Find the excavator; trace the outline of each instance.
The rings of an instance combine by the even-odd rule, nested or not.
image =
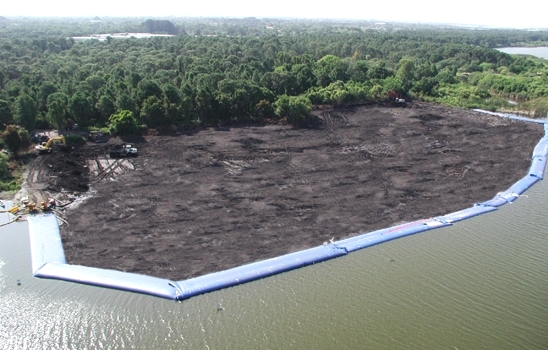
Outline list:
[[[389,101],[397,105],[402,106],[406,106],[406,102],[405,99],[400,98],[399,94],[396,91],[390,90],[387,91],[388,99]]]
[[[35,149],[38,154],[42,154],[51,153],[54,145],[59,144],[57,143],[62,143],[62,149],[67,149],[67,146],[65,138],[62,134],[61,136],[58,136],[50,138],[45,144],[36,146]]]

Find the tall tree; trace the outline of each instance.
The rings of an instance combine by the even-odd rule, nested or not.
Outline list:
[[[20,150],[24,149],[30,145],[30,138],[26,129],[19,127],[15,125],[8,125],[3,133],[0,135],[4,142],[6,146],[14,155],[16,158],[18,155]]]
[[[93,105],[90,98],[88,98],[83,92],[78,92],[69,99],[68,110],[74,120],[82,126],[92,125],[93,121],[94,114]]]
[[[118,113],[111,115],[109,119],[109,127],[112,133],[119,135],[124,135],[133,134],[137,132],[138,125],[136,120],[131,111],[127,110],[123,110]]]
[[[57,128],[60,135],[64,126],[66,122],[66,117],[68,98],[64,93],[60,92],[56,92],[48,96],[47,101],[48,112],[47,113],[47,117],[50,123]]]
[[[0,100],[0,126],[3,126],[3,124],[7,124],[11,122],[13,118],[13,117],[10,106],[8,102],[4,100]]]
[[[36,119],[37,109],[35,101],[27,94],[23,93],[16,99],[15,104],[17,120],[19,123],[21,125],[28,130],[33,130]]]
[[[101,124],[106,122],[109,120],[110,116],[116,112],[116,109],[115,104],[112,98],[108,95],[102,95],[98,100],[96,104],[96,107],[100,114],[100,119],[99,121]]]

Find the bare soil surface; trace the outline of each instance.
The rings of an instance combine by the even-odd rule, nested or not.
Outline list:
[[[406,108],[377,105],[333,110],[317,111],[318,123],[314,127],[300,128],[278,125],[214,128],[167,136],[147,136],[140,140],[131,140],[141,153],[137,158],[109,159],[106,150],[120,139],[112,139],[106,144],[87,144],[69,153],[58,152],[38,158],[31,167],[28,180],[31,192],[58,198],[63,208],[58,211],[68,223],[60,228],[68,263],[132,272],[179,280],[221,270],[319,245],[331,239],[337,240],[399,223],[446,214],[492,198],[526,174],[534,147],[543,134],[542,126],[468,111],[415,102]],[[78,192],[87,191],[88,199],[74,201]]]

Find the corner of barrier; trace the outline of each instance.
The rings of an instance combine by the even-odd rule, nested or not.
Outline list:
[[[503,198],[510,203],[514,201],[533,185],[540,180],[538,177],[531,175],[526,175],[515,183],[507,190],[496,195]]]
[[[31,263],[33,272],[37,271],[45,264],[49,262],[55,262],[65,264],[66,262],[64,251],[61,240],[57,219],[54,214],[40,214],[36,215],[29,215],[27,219],[29,226],[29,233],[31,252]]]
[[[34,273],[34,277],[59,280],[70,282],[131,292],[159,297],[172,300],[177,300],[183,293],[178,283],[173,281],[144,275],[77,265],[70,265],[66,264],[49,262],[45,264],[38,270]]]

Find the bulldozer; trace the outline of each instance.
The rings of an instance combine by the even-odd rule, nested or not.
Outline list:
[[[54,146],[60,143],[62,144],[61,147],[63,150],[67,150],[67,146],[65,138],[62,134],[61,136],[58,136],[50,138],[45,144],[35,146],[35,149],[38,154],[42,154],[51,153]]]

